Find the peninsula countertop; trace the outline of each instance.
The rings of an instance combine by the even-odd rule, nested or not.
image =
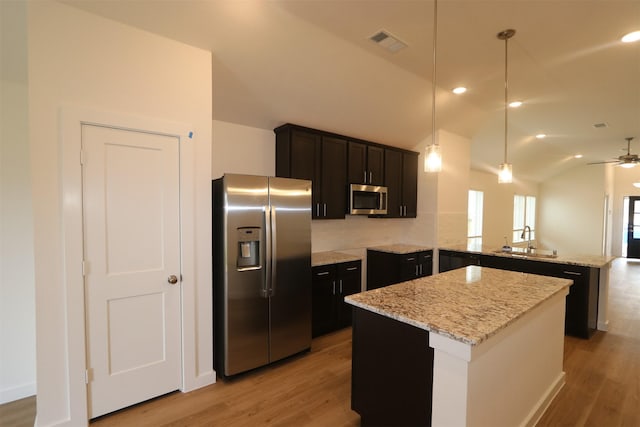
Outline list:
[[[602,268],[610,264],[616,258],[612,256],[589,255],[577,254],[564,254],[560,253],[555,257],[542,257],[528,256],[524,253],[514,253],[502,252],[498,248],[494,248],[483,246],[479,247],[475,245],[468,246],[466,245],[461,245],[457,246],[443,247],[438,249],[452,251],[486,255],[509,258],[521,259],[525,259],[533,261],[554,263],[589,267]]]
[[[572,284],[572,280],[473,266],[384,287],[345,297],[346,302],[352,305],[453,339],[474,346],[479,344],[506,327],[540,304]]]

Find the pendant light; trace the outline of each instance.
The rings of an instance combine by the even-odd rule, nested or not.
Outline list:
[[[500,165],[498,175],[498,183],[510,183],[513,181],[512,166],[507,160],[508,123],[508,40],[515,35],[515,29],[508,29],[498,33],[497,35],[498,39],[505,41],[505,64],[504,97],[504,162]]]
[[[433,23],[433,61],[432,84],[432,140],[430,145],[426,147],[426,150],[424,162],[424,172],[440,172],[442,169],[442,157],[440,147],[437,142],[436,137],[435,117],[436,107],[436,70],[437,24],[437,0],[434,0]]]

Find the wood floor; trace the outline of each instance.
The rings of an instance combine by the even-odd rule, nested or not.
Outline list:
[[[223,381],[187,394],[174,393],[92,421],[92,427],[115,426],[319,426],[359,426],[359,416],[350,410],[351,331],[347,329],[314,340],[311,352],[278,365],[256,371],[232,381]],[[566,336],[564,364],[567,382],[540,421],[537,426],[640,426],[640,262],[619,259],[614,262],[611,276],[609,332],[597,332],[589,341]],[[30,398],[0,406],[0,427],[33,425],[35,400]]]

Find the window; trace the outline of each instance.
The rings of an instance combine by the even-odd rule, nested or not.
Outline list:
[[[483,192],[481,191],[469,190],[468,201],[468,230],[467,234],[468,238],[468,244],[469,248],[480,248],[482,244],[483,209]]]
[[[512,243],[526,242],[529,237],[528,232],[523,239],[522,235],[526,225],[531,228],[531,234],[530,239],[535,241],[536,197],[534,196],[515,195],[514,200],[513,234]]]

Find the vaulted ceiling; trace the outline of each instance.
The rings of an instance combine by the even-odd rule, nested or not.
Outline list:
[[[213,52],[213,119],[268,129],[290,122],[410,149],[431,135],[433,0],[65,0],[64,3]],[[516,178],[542,181],[566,169],[589,162],[607,160],[626,153],[625,137],[636,136],[630,151],[640,152],[640,43],[621,43],[621,35],[640,29],[640,0],[439,0],[438,5],[436,127],[464,136],[472,140],[472,167],[492,171],[503,161],[504,127],[504,44],[495,34],[510,27],[517,31],[509,43],[509,99],[524,101],[521,107],[509,110],[508,147]],[[407,47],[393,54],[368,39],[382,28],[406,43]],[[450,89],[462,85],[469,89],[464,95],[453,95]],[[540,141],[534,136],[542,132],[548,136]],[[607,127],[593,127],[602,122]]]

